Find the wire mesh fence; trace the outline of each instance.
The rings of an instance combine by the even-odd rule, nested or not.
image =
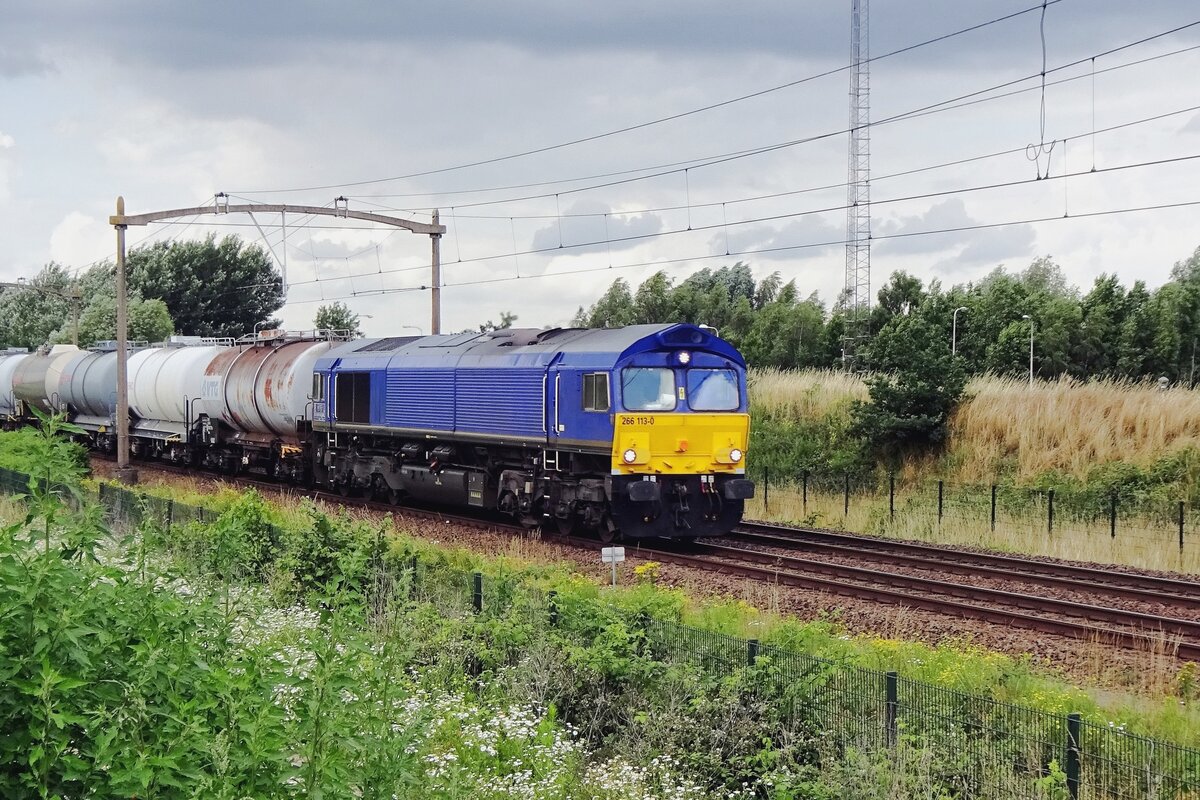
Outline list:
[[[965,543],[987,541],[1009,550],[1031,545],[1042,550],[1070,549],[1078,539],[1087,555],[1165,569],[1200,570],[1200,503],[1143,487],[1097,490],[1076,486],[1034,488],[1000,484],[978,485],[935,481],[903,482],[897,478],[804,472],[791,476],[762,468],[754,476],[761,490],[748,506],[747,515],[801,522],[812,527]]]
[[[946,796],[972,798],[1055,797],[1053,785],[1072,798],[1161,800],[1200,797],[1200,751],[1129,733],[1119,727],[1005,703],[882,672],[693,627],[659,617],[623,611],[601,597],[541,591],[518,574],[470,572],[459,567],[406,555],[393,563],[392,587],[446,617],[472,623],[516,622],[544,641],[569,641],[589,647],[618,627],[623,635],[639,641],[639,655],[654,664],[685,667],[719,680],[733,680],[773,708],[784,722],[802,724],[818,738],[824,755],[844,759],[855,753],[878,753],[894,770],[917,769]],[[137,525],[149,520],[164,526],[220,523],[212,510],[145,495],[112,484],[101,484],[96,497],[115,526]],[[17,495],[28,492],[30,477],[0,468],[0,491]],[[468,655],[462,663],[465,670],[480,668]]]

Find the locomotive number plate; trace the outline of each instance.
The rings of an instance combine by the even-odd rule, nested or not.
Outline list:
[[[653,426],[655,423],[655,418],[652,416],[622,416],[620,419],[620,424],[622,427],[629,426]]]

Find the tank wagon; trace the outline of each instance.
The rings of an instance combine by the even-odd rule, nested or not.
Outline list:
[[[754,494],[744,464],[749,425],[744,361],[734,348],[705,329],[690,325],[644,325],[613,329],[510,329],[481,334],[360,340],[334,348],[315,363],[312,422],[315,480],[343,491],[366,490],[400,503],[407,497],[499,510],[531,525],[551,520],[566,532],[580,526],[599,531],[602,538],[663,536],[685,538],[727,533],[742,517],[743,501]]]
[[[644,325],[615,329],[507,329],[488,333],[353,340],[327,331],[296,333],[270,331],[237,340],[178,337],[163,345],[133,349],[128,359],[131,450],[135,456],[234,473],[253,471],[298,484],[327,486],[346,494],[362,492],[400,504],[408,499],[497,510],[531,526],[550,522],[567,532],[583,526],[607,539],[660,536],[686,538],[727,533],[741,518],[744,500],[754,495],[744,464],[749,427],[744,361],[736,350],[710,330],[690,325]],[[45,353],[0,352],[0,421],[30,421],[31,409],[66,412],[97,450],[115,448],[116,351],[112,344],[89,352],[61,345]]]
[[[14,390],[14,374],[17,367],[29,354],[25,349],[10,348],[0,351],[0,425],[6,428],[15,426],[20,423],[20,417]]]

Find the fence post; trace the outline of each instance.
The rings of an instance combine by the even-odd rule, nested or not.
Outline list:
[[[749,639],[747,642],[747,666],[752,667],[755,665],[759,649],[759,641],[756,639]]]
[[[850,481],[848,473],[844,473],[844,516],[848,516],[850,492]]]
[[[889,473],[889,511],[890,519],[894,521],[895,513],[894,503],[895,491],[895,477],[894,473]]]
[[[991,533],[996,533],[996,487],[995,483],[992,483],[991,488]]]
[[[548,603],[549,623],[551,627],[557,627],[559,620],[559,610],[557,604],[557,591],[551,589],[548,593]]]
[[[1067,749],[1065,755],[1065,769],[1067,789],[1071,800],[1078,799],[1081,768],[1080,750],[1081,726],[1081,716],[1077,713],[1067,714]]]
[[[1048,500],[1048,533],[1052,533],[1054,525],[1054,490],[1050,489],[1047,494]]]
[[[767,512],[769,508],[769,471],[768,467],[764,465],[763,470],[763,496],[764,512]]]
[[[809,472],[807,469],[802,472],[802,494],[803,512],[807,517],[808,491]]]
[[[944,485],[944,480],[938,480],[938,487],[937,516],[939,525],[941,524],[943,517]]]
[[[1184,548],[1185,511],[1185,505],[1184,501],[1179,501],[1178,506],[1178,544],[1180,552],[1182,552]]]
[[[173,525],[173,515],[174,503],[173,499],[168,499],[167,504],[166,526],[169,531]]]
[[[473,576],[473,609],[476,614],[481,614],[483,605],[482,573],[476,572]]]
[[[886,699],[885,711],[886,739],[889,747],[895,746],[898,736],[898,672],[890,671],[885,675]]]
[[[1109,510],[1110,524],[1110,537],[1115,539],[1117,523],[1117,495],[1115,492],[1110,495],[1110,506]]]
[[[410,558],[410,567],[411,573],[409,589],[410,599],[415,598],[417,593],[417,582],[418,556],[414,553]]]

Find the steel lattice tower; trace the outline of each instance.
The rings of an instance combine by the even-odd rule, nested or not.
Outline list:
[[[851,0],[851,55],[849,105],[849,136],[845,284],[846,304],[845,331],[843,344],[844,362],[848,369],[858,369],[857,351],[869,335],[869,316],[871,301],[870,258],[871,235],[869,165],[869,47],[868,0]]]

